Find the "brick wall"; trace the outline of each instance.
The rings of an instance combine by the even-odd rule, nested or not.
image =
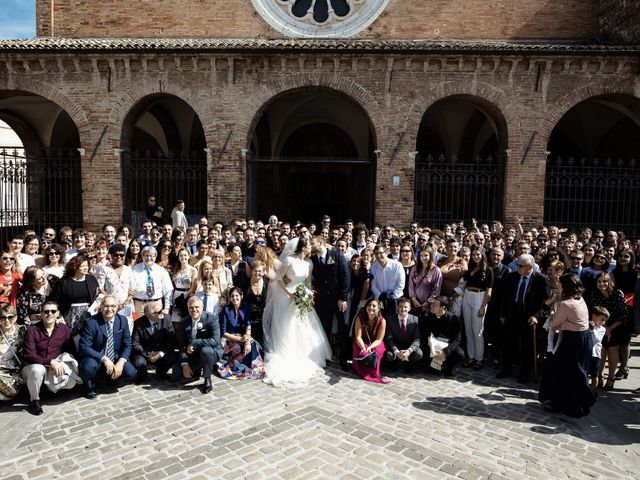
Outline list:
[[[32,92],[50,99],[66,110],[79,128],[81,143],[86,152],[82,159],[84,223],[93,229],[110,222],[120,223],[122,216],[121,170],[117,150],[121,146],[122,128],[128,113],[147,95],[161,93],[181,98],[194,109],[202,123],[210,152],[208,186],[209,217],[226,219],[246,214],[246,165],[241,152],[248,146],[259,112],[275,95],[300,87],[325,87],[358,101],[371,120],[380,154],[376,175],[375,207],[376,221],[406,224],[413,218],[414,152],[420,121],[431,104],[452,95],[469,95],[494,108],[498,120],[505,122],[506,144],[511,152],[506,164],[504,215],[507,220],[519,214],[532,223],[542,222],[546,142],[554,126],[571,107],[587,98],[604,93],[621,93],[638,96],[640,81],[636,75],[640,61],[634,57],[531,57],[482,55],[441,57],[433,55],[355,54],[334,54],[182,53],[109,54],[103,53],[47,54],[28,53],[0,54],[0,93],[5,96],[17,91]],[[391,186],[391,175],[400,175],[400,186]],[[229,138],[225,153],[221,150]]]
[[[583,39],[596,38],[598,31],[598,0],[410,0],[391,0],[383,14],[365,31],[359,34],[359,38],[396,38],[400,39],[425,38],[491,39]],[[74,37],[132,37],[141,36],[194,37],[282,37],[257,14],[249,0],[133,0],[37,0],[38,22],[38,34]],[[49,9],[53,2],[53,22]]]
[[[640,44],[640,2],[637,0],[600,0],[600,14],[599,18],[600,26],[600,36],[602,40],[609,42],[632,44]]]

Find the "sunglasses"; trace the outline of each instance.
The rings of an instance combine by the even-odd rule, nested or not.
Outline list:
[[[577,260],[582,261],[583,259],[583,257],[576,257],[574,256],[569,258],[572,260]]]
[[[3,255],[2,260],[6,261],[8,260],[12,261],[15,261],[15,258],[14,257],[4,256]]]
[[[595,258],[593,259],[604,260],[605,260],[605,257],[601,255],[597,255],[593,257]]]
[[[116,253],[112,254],[112,257],[125,257],[125,254],[123,253]]]
[[[60,253],[58,252],[48,252],[47,255],[50,256],[60,256]]]
[[[58,312],[58,310],[56,309],[46,309],[41,312],[44,314],[54,314]]]
[[[529,266],[530,265],[521,264],[517,264],[517,267],[520,268],[525,268]]]

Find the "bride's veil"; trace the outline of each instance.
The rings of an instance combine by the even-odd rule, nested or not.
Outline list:
[[[276,276],[269,286],[262,320],[263,328],[263,347],[265,351],[270,351],[272,343],[271,342],[271,325],[273,317],[273,300],[276,293],[275,289],[280,288],[277,283],[280,278],[280,272],[277,272]],[[299,241],[299,237],[296,236],[288,241],[278,258],[281,263],[285,263],[286,259],[295,255]]]
[[[279,259],[282,263],[288,257],[295,255],[296,250],[298,246],[299,241],[299,237],[296,236],[288,241],[284,248],[279,256]]]

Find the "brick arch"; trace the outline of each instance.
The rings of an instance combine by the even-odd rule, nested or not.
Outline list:
[[[375,143],[378,147],[382,139],[386,138],[388,129],[386,120],[381,106],[370,92],[361,85],[351,80],[341,78],[336,75],[326,74],[313,75],[305,74],[295,74],[287,77],[283,80],[269,84],[262,85],[254,91],[253,95],[247,98],[244,109],[252,115],[242,118],[238,123],[239,131],[244,132],[245,144],[248,148],[254,131],[261,117],[275,99],[297,89],[318,87],[334,91],[349,98],[363,109],[370,121]]]
[[[406,133],[406,144],[413,150],[416,144],[420,125],[427,110],[436,103],[447,98],[462,95],[471,97],[489,105],[494,109],[494,113],[498,114],[501,118],[496,119],[502,122],[500,133],[504,135],[503,141],[506,148],[508,144],[509,135],[508,126],[512,124],[512,105],[504,91],[490,84],[482,82],[454,81],[439,84],[427,90],[415,100],[408,110],[405,120],[404,129]]]
[[[182,89],[179,84],[172,82],[162,83],[162,88],[158,88],[158,84],[146,81],[136,84],[131,88],[122,91],[119,97],[113,101],[113,107],[109,113],[108,125],[112,128],[108,136],[113,145],[121,146],[124,125],[127,117],[149,97],[157,95],[160,96],[173,96],[185,102],[189,107],[193,109],[202,125],[204,130],[206,145],[210,144],[211,136],[207,129],[207,125],[203,122],[203,118],[207,118],[207,113],[204,108],[207,102],[201,102],[195,92],[188,89]]]
[[[84,109],[50,83],[44,82],[30,78],[15,77],[12,76],[4,78],[0,78],[0,91],[14,92],[18,93],[23,92],[40,96],[54,103],[63,109],[72,119],[78,131],[80,139],[80,145],[84,145],[83,140],[90,137],[90,125]]]
[[[544,146],[548,145],[549,139],[553,130],[565,114],[578,104],[593,97],[610,94],[616,94],[627,95],[640,98],[640,79],[636,78],[633,82],[607,81],[599,81],[586,84],[574,90],[553,102],[554,107],[545,115],[541,122],[540,130],[542,139],[544,139]]]

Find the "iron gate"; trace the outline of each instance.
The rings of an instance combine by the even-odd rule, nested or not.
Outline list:
[[[454,155],[448,156],[418,155],[416,159],[414,217],[421,224],[438,228],[455,220],[476,218],[480,222],[488,222],[495,219],[501,220],[503,213],[504,161],[492,156],[484,158],[478,156],[473,159],[461,159]]]
[[[188,217],[207,215],[207,165],[206,156],[200,154],[177,152],[169,152],[168,156],[160,152],[156,153],[122,152],[123,217],[124,223],[130,223],[137,231],[144,217],[144,211],[149,196],[155,196],[159,205],[164,207],[164,220],[170,222],[170,214],[177,200],[181,199],[185,201]]]
[[[627,234],[636,237],[640,234],[640,225],[638,221],[640,209],[640,166],[635,159],[602,160],[596,159],[580,159],[555,157],[549,159],[547,163],[545,181],[544,220],[545,224],[577,229],[587,226],[593,229],[605,229],[622,230]]]
[[[83,210],[80,159],[79,151],[73,148],[51,148],[27,149],[20,147],[0,147],[0,194],[2,201],[0,208],[0,228],[3,246],[7,236],[12,232],[33,229],[39,235],[46,226],[58,229],[63,226],[79,227],[83,224],[82,214]]]

